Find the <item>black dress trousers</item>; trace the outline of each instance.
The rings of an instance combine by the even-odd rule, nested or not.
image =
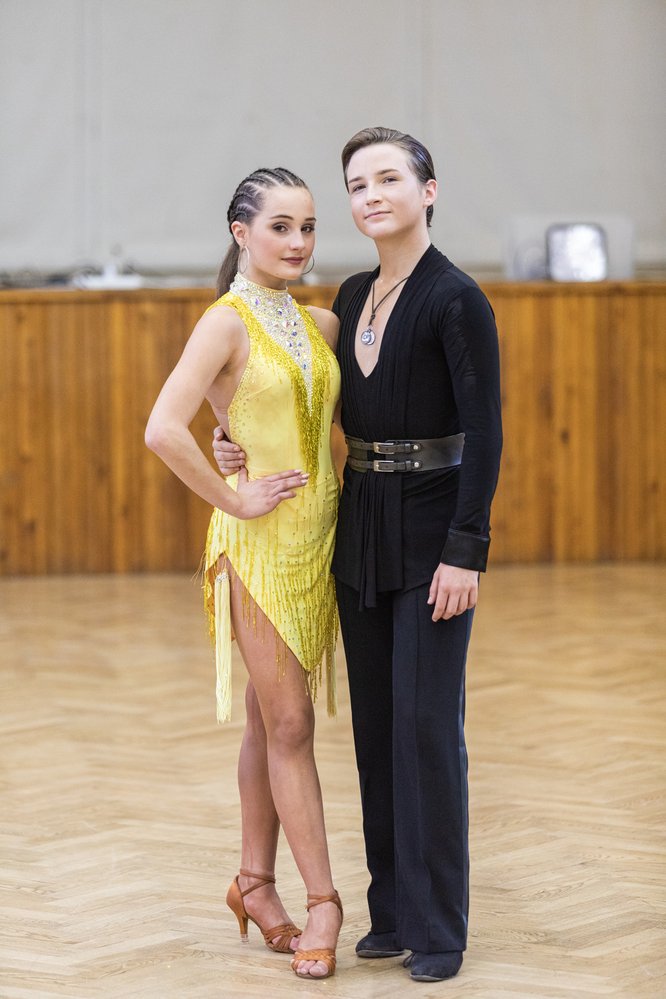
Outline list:
[[[468,611],[447,621],[432,622],[432,607],[427,604],[429,583],[404,591],[378,594],[376,607],[359,610],[359,591],[337,580],[337,597],[348,668],[356,758],[359,772],[367,862],[371,878],[368,896],[372,933],[395,932],[401,947],[426,953],[466,949],[469,871],[468,851],[467,755],[464,736],[465,662],[474,611]]]

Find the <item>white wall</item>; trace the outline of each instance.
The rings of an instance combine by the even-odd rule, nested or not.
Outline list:
[[[637,226],[637,261],[646,264],[666,263],[666,220],[664,211],[666,2],[659,0],[357,0],[41,0],[0,0],[0,134],[3,146],[0,221],[0,268],[66,268],[104,261],[115,244],[139,267],[214,269],[227,243],[226,208],[235,184],[256,165],[284,165],[304,175],[318,200],[318,262],[346,271],[373,257],[349,219],[338,156],[345,139],[365,124],[384,124],[413,132],[432,148],[442,189],[433,227],[433,241],[458,262],[471,268],[499,263],[504,222],[511,214],[628,214]]]

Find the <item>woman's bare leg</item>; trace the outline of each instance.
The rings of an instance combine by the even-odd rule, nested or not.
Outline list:
[[[254,688],[250,680],[246,689],[245,701],[247,721],[240,752],[238,768],[238,781],[241,803],[242,831],[241,868],[260,874],[274,874],[280,824],[272,796],[268,772],[266,733]],[[291,921],[283,906],[274,885],[270,884],[256,889],[245,897],[244,901],[247,912],[265,926],[270,928]],[[239,882],[241,890],[249,889],[257,880],[240,875]],[[299,937],[293,937],[290,946],[294,950],[299,942]]]
[[[239,579],[234,576],[231,591],[232,620],[239,649],[248,669],[266,734],[267,771],[272,799],[308,894],[327,895],[333,892],[320,786],[313,753],[314,713],[311,699],[305,685],[302,669],[293,654],[287,649],[284,673],[278,681],[277,649],[273,626],[258,608],[250,606],[250,622],[243,606],[249,599]],[[324,903],[313,908],[308,915],[307,922],[299,943],[301,949],[335,947],[342,918],[334,903]],[[327,970],[322,962],[303,962],[298,971],[316,977],[323,976]],[[251,819],[253,790],[246,790],[249,811],[244,813],[244,830]],[[266,792],[265,784],[258,793],[263,796]],[[258,772],[249,769],[248,777]]]

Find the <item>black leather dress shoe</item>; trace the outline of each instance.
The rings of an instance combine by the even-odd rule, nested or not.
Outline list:
[[[410,977],[416,981],[434,982],[442,981],[455,976],[461,967],[463,960],[462,952],[456,951],[428,953],[412,952],[402,964],[410,969]]]
[[[394,933],[386,933],[376,934],[371,932],[357,942],[355,949],[357,956],[365,958],[383,958],[400,956],[404,952],[404,948],[400,948],[397,943]]]

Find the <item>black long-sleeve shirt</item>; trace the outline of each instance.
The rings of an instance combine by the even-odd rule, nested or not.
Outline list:
[[[346,434],[367,441],[404,440],[466,434],[461,466],[449,469],[406,473],[356,472],[346,465],[333,564],[334,575],[361,592],[362,605],[376,606],[376,593],[411,588],[430,580],[439,561],[484,572],[490,540],[490,507],[497,481],[502,443],[498,344],[494,317],[488,301],[474,281],[456,267],[432,245],[417,264],[399,296],[386,325],[377,364],[366,379],[355,357],[355,337],[360,315],[378,270],[353,276],[343,283],[333,307],[341,322],[337,353],[342,375],[342,424]]]

